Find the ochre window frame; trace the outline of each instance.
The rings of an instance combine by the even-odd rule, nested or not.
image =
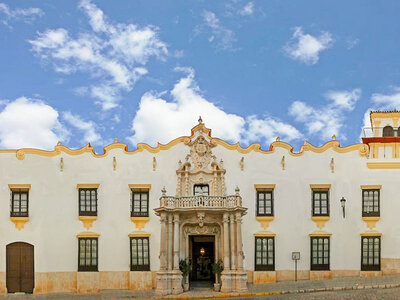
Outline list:
[[[375,236],[369,235],[367,236],[361,236],[361,271],[381,271],[381,250],[382,252],[381,245],[381,236]],[[373,240],[372,247],[372,254],[373,264],[369,264],[369,263],[365,264],[363,263],[364,255],[364,242],[363,244],[364,239],[371,240]],[[375,239],[379,239],[379,255],[378,259],[379,263],[375,265]],[[369,261],[370,255],[369,256],[370,251],[369,250],[369,242],[368,240],[367,249],[367,261]]]
[[[330,191],[331,185],[329,184],[310,184],[311,192],[312,217],[317,217],[321,216],[324,217],[329,217],[330,215]],[[320,207],[320,213],[315,213],[315,195],[316,193],[320,194],[322,193],[326,193],[327,197],[327,212],[325,213],[321,213],[321,207],[322,209],[321,203],[321,199],[319,199]]]
[[[256,184],[254,185],[256,192],[256,216],[269,216],[273,217],[274,215],[274,194],[275,184]],[[270,197],[271,207],[271,213],[260,213],[259,206],[260,200],[259,196],[260,194],[264,194],[264,200],[263,198],[264,204],[264,211],[266,211],[266,207],[267,200],[266,202],[265,196],[266,194],[270,194],[271,198]]]
[[[98,188],[96,187],[81,187],[79,188],[78,189],[78,198],[79,212],[79,216],[97,216],[98,214]],[[90,211],[84,210],[83,212],[81,209],[82,206],[81,203],[83,201],[81,198],[81,191],[85,191],[85,196],[84,205],[86,210],[87,199],[86,201],[86,191],[90,191]],[[95,211],[92,211],[91,209],[93,205],[92,201],[96,202],[95,203]],[[93,200],[92,197],[92,191],[95,191],[95,199]]]
[[[130,203],[131,208],[130,213],[131,217],[149,217],[150,194],[151,185],[149,184],[129,184],[131,198]],[[134,212],[134,201],[135,201],[134,197],[137,192],[141,195],[139,200],[140,204],[140,211],[138,212]],[[142,195],[143,193],[147,194],[147,208],[145,212],[142,212]]]
[[[11,218],[20,217],[29,217],[29,193],[31,188],[31,184],[9,184],[10,194],[10,216]],[[26,194],[26,212],[22,213],[21,210],[21,194]],[[20,196],[18,208],[18,211],[15,211],[14,202],[14,196],[15,194],[19,194]]]

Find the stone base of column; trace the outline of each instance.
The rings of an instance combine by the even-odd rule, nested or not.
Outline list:
[[[181,271],[177,270],[172,270],[174,271],[160,271],[156,273],[156,295],[161,296],[169,295],[174,294],[178,294],[183,293],[182,281],[183,277]]]
[[[169,272],[165,271],[160,271],[156,273],[156,295],[161,296],[170,295],[172,291],[170,282],[169,277],[170,279]]]
[[[220,291],[224,293],[228,292],[232,292],[234,287],[234,281],[233,283],[234,276],[232,271],[223,271],[221,274],[221,289]]]
[[[183,293],[183,285],[182,287],[183,279],[182,272],[178,270],[174,270],[170,276],[171,276],[172,286],[172,294],[178,294]]]
[[[246,292],[248,291],[247,284],[247,273],[243,271],[236,271],[234,274],[234,284],[235,286],[234,291],[240,293]]]

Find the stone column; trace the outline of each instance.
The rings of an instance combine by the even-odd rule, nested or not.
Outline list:
[[[173,260],[172,254],[173,246],[173,223],[173,216],[174,215],[170,214],[168,216],[168,243],[167,241],[168,253],[167,262],[168,270],[172,270]]]
[[[241,214],[242,213],[238,212],[236,214],[236,230],[237,236],[236,234],[237,248],[237,267],[238,271],[243,271],[243,261],[242,242],[241,222]]]
[[[223,234],[224,242],[224,270],[230,270],[229,245],[229,220],[228,213],[224,213],[223,218],[223,226],[224,230]]]
[[[166,235],[166,215],[165,213],[161,213],[160,220],[161,225],[160,250],[160,270],[166,271],[166,262],[167,258],[166,251],[166,240],[167,242]]]
[[[235,242],[236,244],[235,233],[235,221],[233,212],[230,216],[230,241],[231,259],[231,270],[236,270],[236,247]]]
[[[174,256],[173,263],[173,269],[175,270],[179,270],[179,259],[180,243],[179,224],[180,222],[178,213],[177,212],[174,216],[174,248],[173,252]]]

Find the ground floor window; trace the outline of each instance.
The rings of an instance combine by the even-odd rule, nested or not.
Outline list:
[[[274,237],[255,237],[255,271],[275,271],[275,248]]]
[[[149,238],[147,237],[131,237],[130,239],[131,267],[131,271],[149,271],[150,269],[149,254]]]
[[[362,250],[361,257],[361,271],[380,271],[381,268],[380,263],[380,259],[381,255],[380,253],[381,241],[380,236],[370,236],[366,237],[361,237],[361,246]]]
[[[79,248],[78,271],[98,271],[98,239],[96,238],[79,238]]]
[[[330,254],[330,238],[328,237],[318,236],[320,237],[311,237],[311,270],[329,270],[330,266],[329,262]]]

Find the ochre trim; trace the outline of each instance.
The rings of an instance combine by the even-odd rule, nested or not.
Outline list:
[[[322,230],[323,227],[325,226],[326,222],[330,220],[330,216],[312,216],[312,221],[314,221],[319,229]]]
[[[100,184],[77,184],[77,189],[84,188],[99,188]]]
[[[382,187],[382,185],[361,185],[361,188],[362,190],[367,189],[381,189]]]
[[[400,112],[381,112],[375,111],[377,112],[372,112],[370,113],[370,117],[371,121],[375,119],[376,118],[400,118]]]
[[[367,167],[370,169],[400,169],[400,162],[378,162],[374,163],[367,163]]]
[[[260,231],[253,234],[256,237],[275,237],[276,235],[276,234],[270,231]]]
[[[128,146],[125,144],[117,142],[104,147],[104,154],[96,154],[94,148],[89,144],[79,149],[71,149],[60,144],[56,145],[54,151],[47,151],[38,149],[26,148],[15,150],[0,150],[0,153],[15,153],[18,160],[24,160],[27,154],[31,154],[49,157],[53,157],[65,153],[71,155],[79,155],[85,153],[90,153],[93,157],[100,158],[107,156],[110,151],[114,149],[121,149],[124,154],[135,154],[145,150],[151,153],[157,153],[162,150],[167,150],[180,143],[189,144],[192,138],[194,138],[197,131],[201,131],[207,134],[210,138],[213,145],[220,145],[229,150],[234,150],[244,154],[254,151],[265,154],[271,154],[275,152],[275,148],[284,148],[293,156],[299,156],[303,155],[305,151],[310,151],[316,153],[322,153],[330,149],[338,153],[346,153],[354,151],[358,151],[361,157],[366,157],[369,153],[369,146],[361,143],[343,147],[341,147],[339,142],[336,140],[329,141],[322,146],[318,147],[312,145],[306,141],[298,153],[294,153],[292,145],[279,141],[273,142],[268,150],[262,150],[259,143],[250,144],[247,148],[242,148],[239,143],[234,144],[230,144],[218,138],[211,138],[211,130],[205,127],[203,123],[201,123],[191,129],[191,136],[185,136],[179,137],[166,144],[162,144],[158,143],[156,147],[152,147],[144,143],[137,144],[137,149],[133,151],[128,151]]]
[[[372,231],[367,231],[360,234],[362,236],[382,236],[382,233],[376,231],[370,230]]]
[[[31,188],[31,184],[8,184],[9,189],[13,190],[16,189],[23,189],[30,190]]]
[[[149,217],[131,217],[131,220],[135,225],[138,230],[142,230],[146,224],[149,220]]]
[[[268,226],[269,228],[270,221],[271,223],[274,219],[274,216],[257,216],[256,219],[259,223],[260,221],[261,227],[265,230],[267,230]]]
[[[81,232],[76,235],[77,238],[90,238],[90,237],[94,238],[98,238],[100,235],[100,234],[93,232]]]
[[[129,237],[150,237],[151,235],[151,234],[146,232],[140,231],[134,231],[128,234]]]
[[[258,190],[271,190],[275,189],[276,185],[274,184],[254,184],[255,189]]]
[[[331,188],[331,184],[310,184],[310,188],[313,190],[329,190]]]
[[[319,230],[321,231],[315,231],[309,234],[310,237],[317,237],[328,236],[332,236],[332,233],[330,233],[325,231]]]
[[[366,223],[367,227],[371,230],[376,227],[376,221],[377,223],[380,219],[380,217],[362,217],[362,220]]]
[[[130,189],[146,189],[150,190],[151,188],[151,184],[130,184],[128,185]]]
[[[82,221],[83,224],[86,229],[88,230],[92,227],[93,223],[93,222],[97,220],[97,216],[79,216],[79,220]]]
[[[29,221],[29,217],[10,217],[10,220],[14,223],[16,228],[19,230],[23,229],[26,222],[27,223]]]

